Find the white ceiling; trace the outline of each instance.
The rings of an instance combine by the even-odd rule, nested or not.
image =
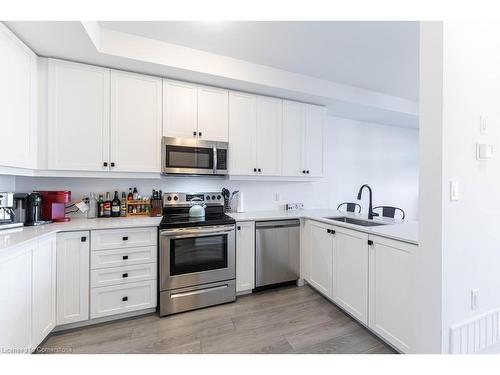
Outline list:
[[[122,21],[120,22],[99,22],[100,26],[110,29],[235,58],[327,80],[354,86],[412,100],[418,101],[418,72],[419,22],[341,22],[337,21],[319,22],[256,22],[200,22],[178,21]]]

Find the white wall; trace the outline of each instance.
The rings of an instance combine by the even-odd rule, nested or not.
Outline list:
[[[0,191],[8,192],[15,191],[16,187],[15,182],[15,178],[14,176],[4,175],[0,175]]]
[[[416,219],[417,211],[418,169],[418,130],[400,128],[329,117],[327,125],[327,177],[317,182],[287,182],[233,181],[217,178],[165,177],[160,180],[151,180],[55,178],[16,177],[17,191],[71,189],[74,199],[79,198],[91,191],[101,192],[117,190],[127,192],[129,187],[137,187],[141,193],[149,194],[153,188],[167,191],[220,191],[223,186],[231,190],[240,190],[244,192],[246,210],[282,209],[286,202],[303,202],[307,208],[335,208],[339,202],[346,200],[355,200],[358,189],[364,183],[370,183],[375,189],[374,202],[400,206],[407,210],[409,218]],[[363,199],[363,205],[368,204]],[[278,192],[279,199],[275,200]]]

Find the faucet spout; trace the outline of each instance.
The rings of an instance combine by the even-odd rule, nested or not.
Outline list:
[[[367,184],[363,184],[360,188],[356,199],[361,200],[362,194],[364,188],[367,188],[369,193],[369,200],[368,215],[368,219],[372,220],[374,216],[378,216],[378,214],[373,212],[372,197],[372,191],[371,187]]]

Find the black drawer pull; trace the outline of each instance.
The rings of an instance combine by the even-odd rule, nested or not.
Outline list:
[[[126,273],[122,274],[123,279],[124,278],[127,278],[128,277],[128,273]]]
[[[368,245],[371,246],[373,245],[373,241],[372,240],[368,240]]]
[[[122,259],[124,260],[128,260],[129,256],[128,258],[128,255],[123,255]]]
[[[122,237],[123,242],[124,241],[127,241],[128,240],[128,236],[126,236]]]
[[[241,230],[241,226],[237,226],[237,230]]]
[[[105,167],[109,166],[108,165],[108,162],[104,162],[103,165]]]
[[[126,296],[124,297],[122,297],[122,301],[125,301],[123,302],[128,301],[128,297]]]
[[[86,242],[86,236],[82,236],[84,237],[81,237],[81,242]]]

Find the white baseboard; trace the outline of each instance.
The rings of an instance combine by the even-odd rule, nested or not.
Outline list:
[[[496,309],[482,314],[463,322],[450,327],[450,353],[455,354],[493,353],[500,353],[500,309]]]

